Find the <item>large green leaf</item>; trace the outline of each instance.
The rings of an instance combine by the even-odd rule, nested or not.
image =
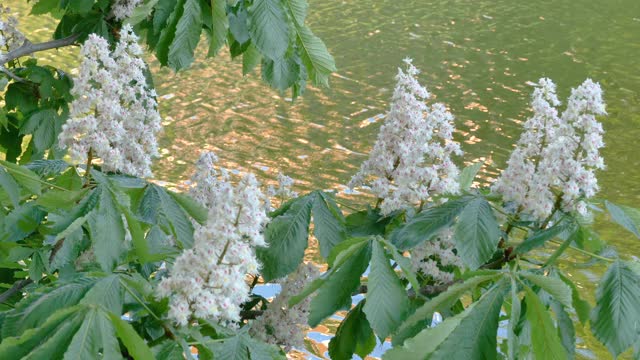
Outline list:
[[[150,224],[157,224],[167,232],[172,235],[183,248],[190,248],[193,244],[193,225],[187,216],[186,212],[174,198],[163,188],[154,184],[149,184],[145,190],[138,206],[138,213],[142,219]]]
[[[45,360],[62,358],[74,335],[80,327],[84,319],[86,312],[86,308],[79,306],[75,306],[62,309],[56,312],[51,311],[51,315],[42,325],[37,328],[31,329],[19,334],[11,334],[12,337],[3,337],[3,341],[0,344],[0,359],[20,359],[24,358]]]
[[[175,0],[171,1],[161,1],[158,5],[156,13],[154,17],[154,30],[160,32],[156,46],[156,55],[161,65],[166,66],[169,64],[169,56],[170,48],[175,38],[178,24],[184,11],[185,0]]]
[[[256,360],[260,360],[285,359],[284,355],[275,346],[266,344],[250,337],[244,330],[240,330],[236,335],[219,341],[213,342],[209,349],[212,350],[215,359],[236,360],[245,360],[249,359]]]
[[[17,165],[6,161],[0,160],[0,164],[11,174],[18,184],[28,190],[31,194],[40,195],[42,186],[41,180],[39,176],[24,166]]]
[[[613,220],[635,235],[640,239],[640,210],[633,208],[625,206],[619,205],[606,201],[606,206]]]
[[[321,191],[313,192],[314,196],[312,211],[314,227],[314,235],[319,240],[320,252],[323,257],[327,258],[334,247],[346,238],[345,220],[343,214],[336,204],[332,196]]]
[[[542,289],[567,308],[572,308],[572,292],[570,287],[564,283],[561,279],[553,277],[540,275],[527,272],[519,272],[518,274],[523,278]]]
[[[460,189],[464,191],[469,190],[472,184],[474,179],[481,168],[484,162],[477,162],[466,167],[461,171],[459,179]]]
[[[558,271],[558,275],[561,280],[571,288],[572,292],[572,305],[581,323],[585,325],[589,319],[589,315],[591,310],[591,306],[588,301],[584,300],[580,297],[580,292],[576,285],[568,278]]]
[[[307,195],[299,198],[288,204],[288,207],[285,212],[271,220],[265,231],[265,238],[268,246],[257,250],[258,257],[263,265],[262,271],[262,275],[266,281],[283,277],[295,270],[303,260],[304,252],[308,245],[308,236],[309,226],[314,197],[313,195]]]
[[[153,353],[146,343],[129,323],[121,319],[120,315],[116,315],[112,313],[107,313],[115,329],[117,336],[123,343],[127,349],[129,354],[136,360],[153,360],[154,358]]]
[[[504,281],[495,286],[486,293],[476,302],[472,304],[463,312],[431,328],[427,328],[413,338],[407,340],[402,347],[397,347],[385,353],[382,359],[389,360],[432,359],[497,359],[497,333],[500,311],[505,295],[508,283]]]
[[[330,358],[334,360],[345,360],[352,359],[354,353],[364,359],[376,346],[376,341],[375,336],[363,311],[363,305],[367,300],[363,300],[358,305],[351,309],[338,328],[334,337],[330,340],[328,348]]]
[[[443,204],[423,211],[408,221],[406,225],[393,231],[390,237],[393,244],[400,250],[408,250],[418,245],[424,241],[429,240],[438,234],[438,233],[452,224],[455,218],[473,198],[471,197],[466,197],[456,200],[451,200]]]
[[[600,341],[605,344],[611,353],[616,357],[635,343],[639,339],[638,322],[640,318],[640,273],[638,264],[622,261],[615,261],[609,268],[601,280],[596,293],[596,305],[591,314],[591,330]]]
[[[483,197],[477,197],[469,202],[465,208],[461,212],[455,228],[455,241],[458,254],[469,268],[476,269],[492,258],[493,254],[497,249],[497,245],[500,239],[501,232],[490,205]]]
[[[7,241],[14,242],[19,241],[25,238],[35,231],[40,225],[46,214],[35,202],[28,202],[19,206],[4,217],[3,222],[0,222],[0,241]]]
[[[331,315],[336,311],[342,309],[348,309],[351,304],[351,299],[352,293],[356,290],[360,283],[360,276],[366,269],[369,263],[371,256],[371,250],[370,245],[362,248],[345,260],[343,264],[333,272],[329,276],[324,283],[318,290],[317,295],[312,299],[311,303],[309,319],[309,324],[313,327],[317,326],[323,319]]]
[[[574,359],[575,357],[576,340],[575,331],[573,320],[564,307],[559,301],[551,300],[550,304],[551,308],[556,315],[556,319],[558,335],[565,350],[566,354],[569,359]]]
[[[80,327],[73,337],[64,355],[64,360],[107,359],[122,359],[119,343],[115,334],[115,329],[107,313],[98,307],[90,307],[87,312]]]
[[[558,336],[557,331],[553,324],[553,320],[536,293],[530,287],[525,287],[526,315],[527,319],[531,324],[531,340],[533,352],[536,358],[545,359],[567,359],[567,355]]]
[[[471,277],[464,282],[455,284],[449,287],[446,291],[427,301],[424,305],[420,307],[404,321],[398,330],[396,336],[393,340],[394,344],[401,344],[406,337],[406,333],[418,323],[427,318],[431,318],[432,314],[437,311],[443,312],[447,310],[466,293],[473,290],[483,283],[494,281],[505,275],[501,272],[493,272],[493,273]]]
[[[15,208],[19,206],[20,198],[20,189],[17,183],[11,175],[4,169],[0,167],[0,185],[4,190],[6,192],[14,207]]]
[[[18,336],[29,329],[37,327],[43,324],[51,314],[61,309],[73,306],[79,303],[92,286],[96,283],[97,278],[82,278],[60,284],[56,287],[40,288],[16,305],[14,309],[7,313],[2,324],[2,338],[13,336]]]
[[[221,47],[225,44],[226,40],[227,30],[229,25],[226,13],[226,6],[225,1],[214,1],[211,2],[212,18],[212,25],[208,55],[213,56],[217,54]]]
[[[328,85],[328,77],[331,73],[336,71],[335,62],[332,56],[331,56],[322,40],[315,36],[309,28],[304,25],[308,5],[306,0],[284,0],[284,4],[293,20],[298,45],[300,49],[302,60],[313,83],[317,85]]]
[[[368,280],[367,284],[368,288],[366,302],[363,309],[371,326],[375,331],[379,338],[384,339],[394,331],[400,324],[404,318],[409,308],[409,301],[405,290],[396,273],[391,267],[390,262],[386,255],[384,248],[379,241],[373,241],[373,246],[370,272],[368,276]]]
[[[289,30],[287,18],[280,0],[254,0],[252,4],[248,8],[249,31],[253,43],[262,54],[273,60],[282,59],[289,45]]]
[[[111,192],[107,189],[103,188],[96,209],[88,220],[92,244],[97,261],[101,266],[103,270],[108,272],[112,271],[114,267],[118,265],[120,259],[125,249],[125,231],[121,212],[117,209],[116,204]]]
[[[194,52],[200,39],[200,35],[202,30],[202,15],[199,0],[185,0],[183,10],[181,16],[177,24],[174,37],[169,47],[168,58],[168,63],[170,67],[177,71],[188,67],[194,61]]]

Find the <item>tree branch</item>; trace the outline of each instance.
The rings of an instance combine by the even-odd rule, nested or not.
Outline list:
[[[16,75],[15,74],[4,67],[0,65],[0,72],[4,73],[5,74],[10,78],[17,82],[25,82],[26,80]]]
[[[53,40],[48,42],[38,43],[34,44],[27,40],[23,45],[18,48],[7,53],[4,56],[0,57],[0,65],[3,65],[16,59],[23,56],[31,54],[36,52],[68,46],[73,44],[79,38],[80,34],[75,34],[65,38]]]
[[[25,287],[33,282],[31,279],[24,279],[17,282],[9,289],[0,295],[0,303],[2,303],[6,301]]]

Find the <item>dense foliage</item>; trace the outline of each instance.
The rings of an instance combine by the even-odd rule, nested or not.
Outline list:
[[[300,345],[304,327],[317,325],[340,310],[348,311],[328,346],[333,360],[367,356],[381,340],[390,339],[393,348],[384,354],[385,359],[461,358],[466,359],[576,358],[576,325],[588,328],[615,357],[635,347],[634,357],[640,358],[640,262],[617,257],[591,227],[591,212],[606,210],[612,219],[640,239],[640,210],[595,199],[603,130],[595,118],[606,114],[599,85],[588,81],[573,91],[561,115],[552,81],[543,78],[534,91],[531,116],[502,176],[489,188],[473,182],[482,164],[477,162],[459,171],[451,157],[461,153],[453,137],[453,117],[442,104],[425,105],[430,93],[417,82],[418,70],[407,60],[407,71],[400,70],[390,110],[371,155],[350,184],[372,190],[376,204],[343,210],[334,194],[318,190],[299,196],[291,190],[292,180],[281,175],[279,189],[264,190],[251,174],[238,177],[217,166],[214,155],[205,153],[197,165],[190,194],[176,193],[136,175],[148,175],[157,129],[157,106],[150,76],[137,46],[137,33],[162,64],[180,70],[192,64],[197,45],[206,37],[210,57],[227,44],[232,57],[241,56],[245,74],[261,63],[262,78],[273,87],[300,95],[308,79],[324,86],[335,66],[324,45],[305,25],[306,0],[73,0],[40,0],[33,5],[32,15],[48,14],[60,20],[52,41],[35,45],[25,39],[7,10],[0,7],[0,145],[5,160],[0,161],[0,359],[192,358],[195,350],[201,359],[276,359]],[[608,265],[591,305],[557,261],[571,251]],[[81,72],[74,80],[64,70],[38,64],[37,59],[24,56],[41,50],[83,44]],[[312,236],[328,269],[319,277],[315,266],[302,262]],[[257,283],[282,283],[282,293],[272,302],[253,292]],[[353,307],[354,294],[363,298]]]

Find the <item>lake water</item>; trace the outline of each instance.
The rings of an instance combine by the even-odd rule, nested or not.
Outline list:
[[[585,0],[526,1],[490,0],[465,1],[389,0],[311,0],[309,22],[314,32],[323,39],[336,59],[338,71],[331,79],[331,89],[309,88],[303,97],[294,102],[264,85],[256,74],[242,78],[240,61],[231,61],[226,53],[215,59],[200,59],[188,70],[175,74],[152,63],[165,129],[162,141],[162,157],[155,164],[155,178],[179,186],[191,175],[194,163],[201,149],[215,150],[226,166],[254,172],[265,182],[272,182],[279,170],[297,179],[299,191],[317,188],[341,190],[370,150],[388,105],[397,68],[404,57],[412,57],[416,66],[422,69],[421,80],[438,99],[449,105],[456,117],[457,137],[466,152],[461,162],[485,161],[481,179],[488,182],[498,174],[521,130],[520,126],[528,115],[528,101],[532,88],[528,83],[547,76],[557,83],[561,100],[587,77],[600,82],[605,92],[609,116],[603,119],[606,147],[603,151],[608,169],[598,175],[601,187],[600,196],[625,205],[640,206],[640,159],[637,140],[640,135],[640,0],[601,1]],[[626,256],[640,256],[640,240],[598,217],[596,223],[599,234]],[[335,319],[312,331],[309,350],[321,356],[339,320]],[[21,17],[25,30],[37,40],[47,40],[55,22],[34,17]],[[593,292],[603,267],[571,268],[567,270],[587,292]],[[583,336],[579,345],[580,357],[597,359],[609,358],[608,352],[590,336]],[[77,62],[75,52],[50,51],[47,60],[58,66],[72,68]],[[26,14],[29,8],[23,0],[3,0],[19,13]],[[362,204],[366,199],[347,196],[343,201]]]

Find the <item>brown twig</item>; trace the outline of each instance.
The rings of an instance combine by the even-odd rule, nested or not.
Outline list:
[[[18,48],[7,53],[4,56],[0,57],[0,65],[3,65],[23,56],[31,54],[36,52],[59,48],[62,47],[69,46],[75,43],[78,38],[79,38],[80,34],[74,34],[65,38],[34,44],[27,40],[25,41],[23,45]]]

